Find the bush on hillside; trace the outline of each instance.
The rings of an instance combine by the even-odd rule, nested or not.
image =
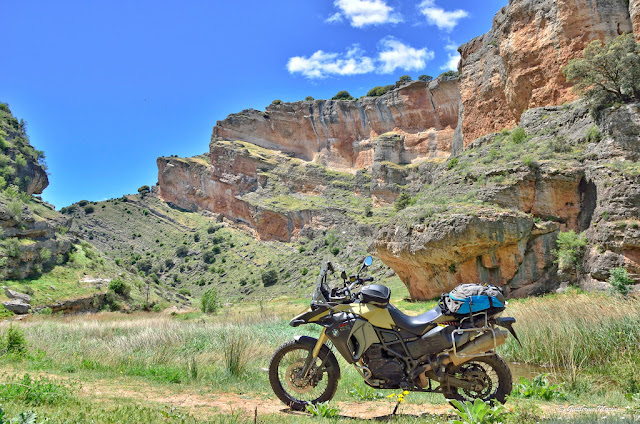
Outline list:
[[[274,100],[273,100],[271,104],[274,105],[279,105],[283,104],[283,101],[278,99]]]
[[[202,294],[201,301],[201,309],[204,313],[211,314],[216,313],[220,309],[221,305],[218,293],[216,287],[211,287]]]
[[[332,100],[355,100],[350,94],[348,91],[344,90],[343,91],[339,91],[336,95],[332,97]]]
[[[399,78],[398,83],[403,83],[412,81],[412,78],[408,75],[404,75]]]
[[[310,96],[306,96],[308,97],[305,97],[305,101],[313,101],[315,100],[314,97]]]
[[[411,196],[406,192],[403,191],[396,199],[394,203],[394,210],[399,211],[405,208],[411,204],[412,200]]]
[[[634,282],[629,276],[627,269],[624,267],[619,267],[611,269],[610,274],[608,281],[617,292],[621,294],[626,296],[628,294],[630,286],[634,284]]]
[[[432,80],[433,78],[431,76],[427,75],[420,75],[418,78],[419,81],[423,81],[428,82]]]
[[[372,97],[376,97],[381,96],[385,94],[394,88],[394,85],[388,85],[384,86],[377,86],[368,91],[367,96]]]
[[[128,297],[130,293],[130,288],[128,284],[122,280],[120,279],[114,279],[109,283],[108,290],[124,297]]]
[[[144,185],[140,187],[139,187],[137,191],[143,198],[144,196],[144,195],[150,192],[150,188],[148,185]]]
[[[595,109],[602,107],[614,102],[621,103],[640,100],[640,50],[632,34],[624,34],[603,44],[601,40],[593,40],[584,50],[581,58],[572,59],[562,70],[567,80],[574,83],[574,89],[585,95]]]
[[[572,230],[565,232],[561,232],[558,234],[557,243],[558,248],[553,251],[553,252],[556,257],[555,261],[561,270],[566,271],[572,271],[576,269],[584,253],[584,249],[586,245],[586,236],[582,234],[577,234]]]
[[[278,282],[278,275],[277,271],[273,269],[270,269],[263,272],[261,277],[264,287],[267,287],[272,286]]]
[[[176,250],[176,256],[180,257],[184,257],[188,255],[188,250],[187,246],[181,245]]]
[[[95,209],[94,208],[92,205],[88,205],[84,207],[84,210],[86,214],[90,214],[94,212]]]

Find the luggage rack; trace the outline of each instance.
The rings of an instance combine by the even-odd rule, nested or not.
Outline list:
[[[467,328],[459,328],[452,331],[453,351],[454,355],[462,358],[465,357],[476,357],[489,356],[493,354],[493,352],[488,352],[476,354],[459,354],[455,336],[459,334],[460,335],[467,333],[477,332],[479,336],[487,332],[491,332],[493,343],[493,350],[497,349],[497,343],[494,329],[488,324],[488,318],[487,311],[472,314],[470,313],[468,317],[463,318],[460,322],[461,326],[465,320],[470,320],[473,327]],[[475,326],[475,318],[483,318],[482,323],[482,327]],[[463,345],[467,343],[473,340],[467,340]]]

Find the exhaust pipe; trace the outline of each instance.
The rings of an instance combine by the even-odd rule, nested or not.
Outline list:
[[[508,332],[499,328],[494,328],[495,338],[495,345],[493,335],[491,331],[487,331],[478,337],[465,344],[455,353],[452,350],[449,354],[445,354],[441,362],[443,366],[452,363],[456,366],[473,359],[505,343],[507,338]],[[425,370],[417,377],[416,382],[418,386],[423,388],[427,387],[429,378],[441,381],[432,370],[431,366],[427,365]]]
[[[508,332],[499,328],[494,328],[495,336],[495,345],[493,334],[489,331],[488,331],[471,341],[465,344],[455,353],[451,352],[447,361],[457,365],[473,359],[473,355],[479,355],[491,350],[505,343],[507,338]]]

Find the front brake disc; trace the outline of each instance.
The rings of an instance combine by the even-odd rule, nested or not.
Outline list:
[[[290,388],[297,393],[307,393],[311,391],[315,386],[312,382],[311,378],[302,379],[298,377],[299,373],[300,373],[304,366],[305,361],[302,359],[300,359],[288,366],[286,371],[285,376],[287,383]]]

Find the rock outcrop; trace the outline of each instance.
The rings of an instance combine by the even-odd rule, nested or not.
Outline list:
[[[449,155],[455,129],[458,122],[459,93],[457,78],[442,77],[430,82],[415,81],[406,84],[379,97],[364,97],[356,101],[334,100],[321,100],[269,105],[264,112],[251,109],[234,114],[217,123],[213,129],[212,140],[243,140],[265,148],[289,153],[298,158],[308,161],[318,161],[333,169],[348,170],[362,169],[373,164],[373,145],[369,142],[379,135],[392,131],[403,135],[405,155],[404,160],[409,162],[421,158]]]
[[[459,47],[462,58],[460,64],[461,73],[460,84],[461,97],[464,113],[462,128],[465,145],[485,134],[516,126],[525,110],[536,107],[561,104],[576,99],[576,95],[566,81],[560,69],[571,59],[579,56],[586,45],[594,39],[609,39],[639,28],[631,23],[638,21],[638,4],[634,0],[628,5],[618,0],[512,0],[494,16],[492,28],[489,32]]]
[[[555,251],[558,231],[584,232],[589,245],[577,269],[574,281],[589,289],[606,287],[610,268],[623,265],[633,274],[640,274],[640,172],[635,159],[640,132],[638,105],[629,105],[604,111],[602,121],[594,122],[586,107],[579,102],[566,107],[546,107],[527,111],[522,117],[521,128],[525,130],[526,139],[515,142],[507,135],[495,134],[479,139],[457,158],[461,164],[451,168],[443,166],[435,170],[435,184],[417,205],[404,211],[381,229],[374,244],[376,254],[397,272],[414,298],[427,299],[435,297],[461,283],[489,283],[505,287],[509,296],[514,297],[543,293],[555,289],[566,276],[558,272]],[[445,194],[448,198],[446,206],[441,206]]]

